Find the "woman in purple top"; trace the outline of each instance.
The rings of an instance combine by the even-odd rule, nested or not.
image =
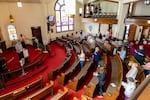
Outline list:
[[[130,42],[129,47],[131,56],[132,55],[136,54],[135,53],[134,43],[132,42]]]

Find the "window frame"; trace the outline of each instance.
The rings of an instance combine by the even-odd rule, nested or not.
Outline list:
[[[67,6],[65,4],[65,0],[63,0],[63,4],[61,4],[60,5],[59,0],[57,0],[55,4],[55,5],[54,9],[55,13],[56,18],[55,16],[56,20],[56,33],[66,32],[73,31],[74,31],[75,24],[74,17],[75,16],[71,16],[67,15],[65,17],[67,18],[68,22],[68,24],[66,25],[62,25],[62,21],[63,23],[62,18],[62,9],[61,11],[62,7],[63,7]],[[59,18],[60,16],[59,22],[60,20],[60,25],[57,25],[57,16],[56,11],[58,13],[59,12]],[[62,27],[64,26],[67,26],[69,28],[67,30],[63,31]],[[73,20],[73,22],[71,25],[69,21],[70,21],[70,18],[74,19]],[[58,9],[57,7],[56,9],[56,5],[59,5],[59,11]],[[60,29],[60,31],[57,30],[58,26]],[[70,27],[73,27],[71,31],[70,28]]]

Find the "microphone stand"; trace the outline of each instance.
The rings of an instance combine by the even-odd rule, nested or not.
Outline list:
[[[23,76],[27,74],[28,73],[24,71],[24,67],[23,67],[25,63],[25,59],[23,57],[20,61],[20,63],[22,70],[22,75],[20,76]]]

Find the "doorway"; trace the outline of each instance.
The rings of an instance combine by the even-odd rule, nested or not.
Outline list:
[[[38,39],[39,43],[43,43],[42,42],[41,29],[41,27],[39,26],[35,27],[31,27],[32,35],[32,37],[36,37]]]

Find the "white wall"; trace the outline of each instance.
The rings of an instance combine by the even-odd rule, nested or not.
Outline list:
[[[84,28],[83,26],[83,31],[86,33],[91,33],[89,34],[96,35],[98,33],[99,25],[98,23],[85,23],[83,24]],[[92,27],[92,30],[90,31],[89,27]]]
[[[17,3],[0,3],[0,11],[1,15],[0,20],[0,25],[4,41],[5,40],[8,48],[9,47],[11,46],[11,41],[9,41],[9,35],[8,37],[7,27],[10,23],[9,22],[9,16],[11,13],[14,18],[14,24],[16,27],[17,32],[18,36],[20,34],[26,35],[24,36],[31,39],[32,35],[31,31],[31,27],[36,26],[42,26],[42,22],[41,24],[42,19],[41,8],[40,4],[35,4],[37,3],[32,4],[30,3],[26,4],[28,3],[23,3],[23,7],[22,8],[18,8],[16,4]],[[29,40],[28,42],[30,42]]]
[[[116,12],[117,14],[118,8],[118,3],[109,2],[105,1],[101,1],[101,5],[100,3],[102,11],[103,12]]]
[[[79,16],[79,11],[80,10],[76,9],[76,15],[74,16],[75,20],[75,27],[74,31],[67,32],[61,33],[56,33],[56,28],[55,26],[51,27],[54,31],[53,33],[47,31],[47,19],[46,21],[47,16],[51,15],[55,15],[54,7],[55,5],[56,0],[45,0],[47,1],[41,0],[43,2],[41,3],[23,3],[23,7],[22,8],[18,8],[16,3],[10,2],[12,3],[8,3],[6,2],[0,3],[0,14],[1,12],[0,21],[0,26],[3,38],[6,42],[7,47],[10,47],[11,45],[11,41],[9,41],[9,35],[8,37],[7,27],[9,24],[9,15],[12,14],[14,18],[15,19],[14,24],[15,25],[17,30],[17,34],[22,34],[26,36],[27,38],[31,39],[32,37],[31,27],[40,26],[41,26],[42,39],[45,40],[49,40],[50,38],[54,39],[58,36],[67,35],[65,34],[71,33],[75,33],[76,31],[80,31],[82,28],[82,23],[81,18],[83,18]],[[77,2],[76,7],[77,8],[79,8],[83,6],[83,5],[76,1]],[[30,39],[27,43],[31,43]]]
[[[48,35],[48,37],[52,39],[53,40],[57,37],[65,36],[70,33],[75,33],[77,31],[81,31],[79,30],[83,29],[82,18],[83,17],[79,16],[79,8],[82,8],[84,6],[76,0],[76,15],[74,16],[75,20],[74,19],[75,23],[74,29],[75,27],[74,31],[64,32],[60,33],[56,33],[56,26],[50,27],[55,31],[53,33],[49,32]],[[49,0],[51,1],[48,5],[48,15],[55,15],[54,7],[55,5],[56,0]]]
[[[145,16],[148,15],[146,16],[150,16],[150,6],[148,5],[144,5],[144,0],[141,1],[136,3],[134,7],[133,15],[136,16],[143,16],[141,15]]]

